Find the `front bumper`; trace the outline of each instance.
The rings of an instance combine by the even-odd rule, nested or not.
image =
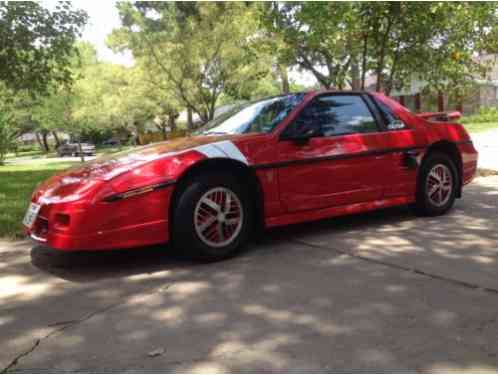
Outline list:
[[[104,232],[101,231],[94,233],[83,235],[76,235],[60,233],[50,231],[44,235],[41,235],[35,231],[26,229],[26,234],[36,243],[61,251],[91,251],[138,247],[168,242],[169,238],[168,233],[168,222],[165,220],[155,222],[151,222]]]
[[[117,201],[91,203],[87,202],[57,203],[43,204],[33,226],[25,229],[25,233],[35,242],[54,249],[63,251],[98,250],[118,249],[144,246],[169,242],[169,231],[168,216],[170,199],[173,188],[169,187],[164,189],[150,192],[139,196],[134,196]]]

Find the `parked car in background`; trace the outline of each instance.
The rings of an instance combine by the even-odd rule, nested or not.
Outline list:
[[[95,155],[95,147],[93,144],[85,143],[81,143],[81,151],[80,153],[80,148],[78,143],[66,143],[59,146],[56,150],[59,157],[70,156],[80,156],[81,153],[88,156]]]
[[[119,140],[112,138],[102,142],[103,147],[104,146],[118,146],[120,144]]]
[[[46,246],[64,251],[117,249],[172,242],[177,249],[204,260],[218,260],[235,254],[256,230],[400,205],[411,205],[422,215],[434,216],[446,213],[461,196],[464,185],[471,182],[476,172],[478,155],[465,128],[456,122],[458,113],[432,113],[414,114],[395,101],[379,93],[359,92],[322,91],[284,95],[249,103],[205,125],[193,136],[150,145],[103,157],[55,175],[37,187],[24,221],[27,235]]]

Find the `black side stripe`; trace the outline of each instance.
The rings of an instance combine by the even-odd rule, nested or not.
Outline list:
[[[172,185],[176,183],[176,180],[169,180],[160,183],[139,188],[126,191],[125,192],[108,196],[103,199],[106,202],[114,202],[120,200],[154,191],[165,188]]]
[[[399,148],[392,148],[380,150],[367,151],[347,154],[327,156],[294,160],[272,163],[254,165],[253,168],[258,169],[281,168],[297,164],[305,164],[326,161],[341,160],[345,160],[363,157],[376,156],[384,155],[389,153],[421,151],[426,149],[426,145],[421,147]]]

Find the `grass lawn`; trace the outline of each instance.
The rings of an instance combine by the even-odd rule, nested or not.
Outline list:
[[[31,151],[20,152],[16,155],[15,153],[7,153],[6,158],[10,161],[20,160],[37,159],[46,159],[58,157],[57,153],[54,150],[48,153],[44,153],[40,150],[35,150]],[[120,147],[116,146],[98,146],[96,149],[96,156],[100,156],[128,150],[136,146],[125,145]]]
[[[498,129],[498,122],[486,122],[482,123],[468,123],[463,124],[468,132],[471,133],[475,133],[482,132],[490,130]]]
[[[0,166],[0,237],[13,238],[18,238],[23,236],[21,222],[29,203],[32,192],[38,183],[44,180],[60,170],[65,169],[77,163],[74,162],[47,162],[47,160],[38,160],[40,161],[23,164]]]
[[[7,153],[6,157],[8,158],[23,157],[41,157],[45,155],[41,150],[37,149],[36,150],[26,151],[21,151],[16,154],[15,152]]]
[[[137,146],[134,146],[124,145],[120,147],[116,146],[98,146],[96,149],[97,156],[105,155],[123,151],[129,150]]]

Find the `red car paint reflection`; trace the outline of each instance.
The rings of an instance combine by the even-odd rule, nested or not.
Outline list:
[[[475,175],[477,163],[477,153],[463,126],[449,121],[459,117],[452,113],[445,121],[444,114],[435,114],[436,122],[427,112],[418,117],[393,100],[379,93],[321,91],[303,94],[300,102],[268,132],[247,131],[241,134],[203,135],[167,141],[104,157],[55,175],[41,184],[32,195],[32,203],[42,205],[35,221],[25,232],[35,240],[57,250],[94,250],[128,248],[167,242],[171,240],[171,214],[183,179],[194,169],[209,173],[214,169],[230,172],[230,168],[242,168],[257,181],[257,188],[250,192],[259,212],[254,217],[266,227],[272,227],[415,202],[418,187],[417,178],[424,159],[433,150],[450,153],[459,172],[458,197],[462,186],[469,183]],[[368,131],[316,136],[301,141],[285,138],[285,134],[317,99],[342,95],[361,98],[374,121],[367,126],[376,126]],[[349,123],[363,122],[363,115]]]

